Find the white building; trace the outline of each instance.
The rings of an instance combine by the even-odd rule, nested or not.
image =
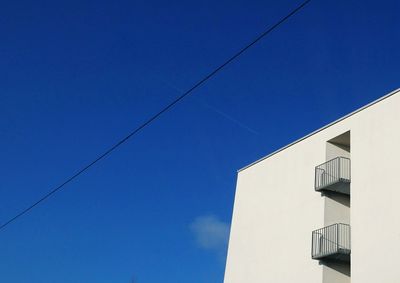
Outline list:
[[[345,283],[400,283],[400,89],[380,99],[239,170],[224,283]]]

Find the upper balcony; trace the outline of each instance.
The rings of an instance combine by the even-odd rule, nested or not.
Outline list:
[[[329,260],[349,262],[350,260],[351,249],[350,246],[350,226],[346,224],[338,223],[313,231],[312,234],[312,250],[311,254],[313,259],[322,260]]]
[[[323,192],[330,191],[336,192],[344,194],[350,195],[350,171],[351,173],[350,159],[343,157],[337,157],[320,165],[316,166],[315,171],[315,190]]]

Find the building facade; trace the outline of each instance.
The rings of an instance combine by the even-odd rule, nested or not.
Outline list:
[[[372,103],[239,170],[238,175],[224,283],[304,283],[396,283],[400,282],[400,205],[400,90],[396,90]]]

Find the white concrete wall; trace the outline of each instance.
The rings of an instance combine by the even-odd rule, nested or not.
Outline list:
[[[335,220],[325,218],[324,213],[325,206],[324,198],[314,191],[314,167],[326,160],[326,142],[331,139],[351,129],[351,151],[352,173],[350,219],[352,230],[352,250],[351,283],[400,283],[400,270],[397,266],[400,250],[400,95],[399,92],[320,131],[257,163],[240,172],[238,178],[224,283],[264,282],[285,283],[292,282],[319,283],[323,280],[328,283],[329,271],[322,272],[323,267],[310,258],[311,230],[323,227],[325,222]],[[333,273],[340,269],[344,275],[349,271],[339,267],[330,268]]]
[[[276,283],[287,282],[321,282],[323,268],[311,260],[310,251],[311,234],[312,230],[323,226],[323,202],[320,195],[313,190],[314,182],[314,177],[313,173],[316,159],[320,162],[324,160],[324,144],[316,144],[301,146],[297,149],[289,149],[239,173],[227,262],[225,283],[241,283],[248,282],[257,283],[272,282]],[[321,149],[319,150],[310,150],[313,146]],[[307,156],[311,158],[303,158]]]
[[[400,248],[400,122],[400,92],[368,109],[359,113],[353,122],[352,139],[352,180],[351,211],[352,239],[352,283],[396,283],[400,282],[400,270],[399,266]]]

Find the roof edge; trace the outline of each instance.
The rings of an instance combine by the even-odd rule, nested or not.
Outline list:
[[[237,171],[238,173],[274,155],[300,142],[316,134],[321,131],[326,129],[352,116],[363,110],[364,110],[390,97],[399,92],[400,92],[400,88],[397,88],[389,93],[375,100],[360,108],[324,126],[293,142],[257,160],[245,166],[238,170]]]

